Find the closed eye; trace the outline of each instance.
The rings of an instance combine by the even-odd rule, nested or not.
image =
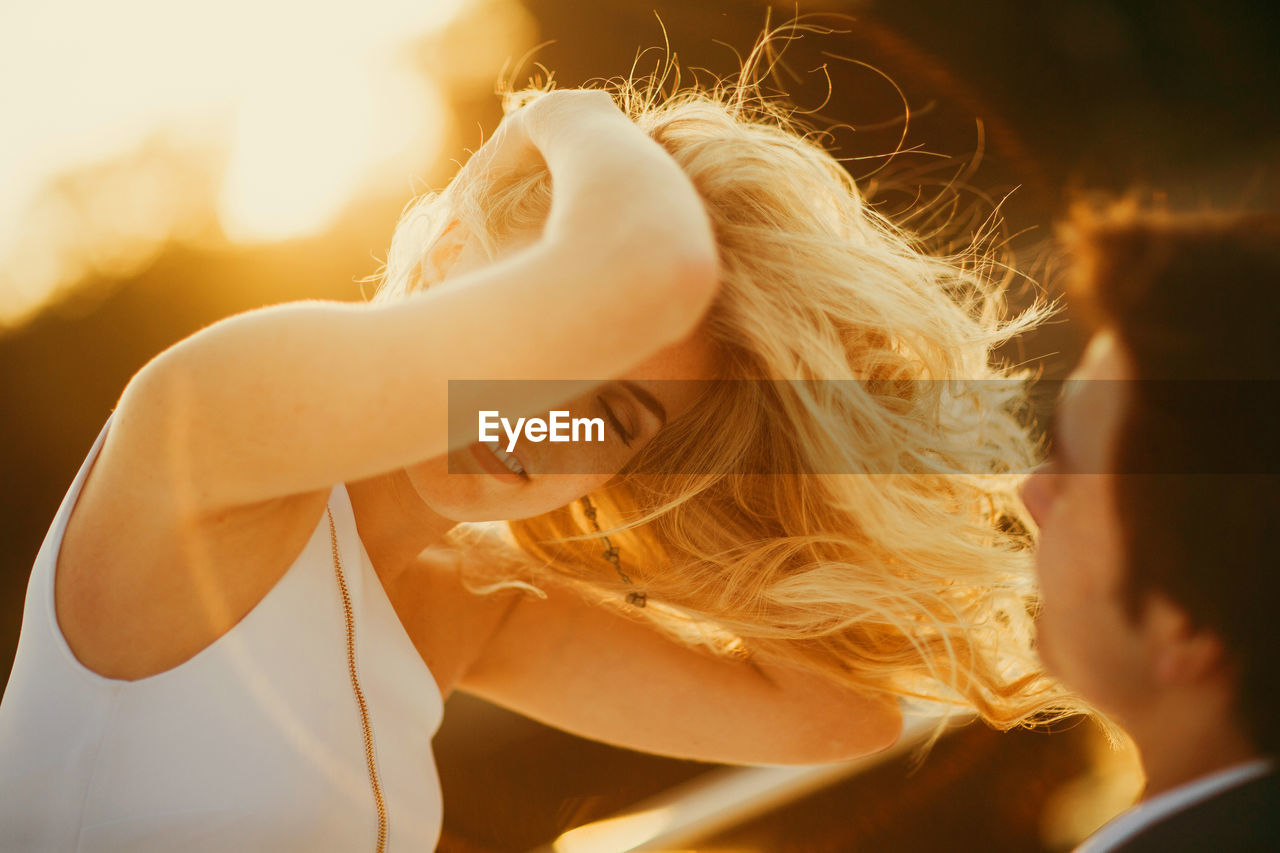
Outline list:
[[[623,444],[629,448],[633,437],[622,425],[614,411],[604,399],[603,396],[597,396],[597,400],[601,406],[608,421],[611,427],[618,435]]]

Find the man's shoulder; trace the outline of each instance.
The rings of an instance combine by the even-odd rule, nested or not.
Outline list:
[[[1212,850],[1216,853],[1243,853],[1247,851],[1272,851],[1280,849],[1280,775],[1274,768],[1264,775],[1225,789],[1206,799],[1188,806],[1143,829],[1130,838],[1111,849],[1111,853],[1172,853]]]

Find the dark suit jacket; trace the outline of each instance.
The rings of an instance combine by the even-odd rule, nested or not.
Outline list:
[[[1148,827],[1113,849],[1114,853],[1191,853],[1201,851],[1213,853],[1275,853],[1280,850],[1280,774],[1274,771],[1266,775],[1227,789],[1206,800],[1198,802]]]

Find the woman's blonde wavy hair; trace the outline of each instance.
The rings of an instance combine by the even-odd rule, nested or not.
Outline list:
[[[1003,295],[1009,278],[984,245],[991,229],[960,253],[931,254],[923,241],[876,211],[844,168],[780,99],[765,96],[752,71],[763,55],[759,45],[740,76],[708,87],[671,85],[668,72],[604,84],[624,111],[680,164],[706,202],[722,258],[723,284],[704,326],[725,358],[726,378],[697,403],[656,435],[619,476],[590,496],[634,586],[626,585],[602,556],[602,541],[577,504],[508,524],[527,561],[506,564],[511,576],[536,584],[540,571],[571,580],[580,590],[680,637],[728,653],[808,668],[850,685],[969,708],[998,728],[1043,721],[1081,709],[1042,670],[1032,650],[1033,593],[1028,519],[1016,493],[1019,476],[1036,462],[1037,447],[1026,425],[1024,377],[994,363],[993,349],[1044,319],[1044,304],[1010,317]],[[552,190],[545,170],[498,182],[464,170],[444,191],[412,204],[396,231],[378,300],[430,285],[420,267],[432,244],[452,222],[459,222],[493,255],[508,236],[539,228],[548,213]],[[507,110],[526,104],[548,88],[506,92]],[[648,608],[620,604],[635,587],[648,594]]]

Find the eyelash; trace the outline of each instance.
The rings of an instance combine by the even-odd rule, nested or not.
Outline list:
[[[625,446],[630,447],[632,436],[624,429],[611,407],[607,404],[602,396],[598,396],[597,400],[601,406],[611,426],[618,435]]]

